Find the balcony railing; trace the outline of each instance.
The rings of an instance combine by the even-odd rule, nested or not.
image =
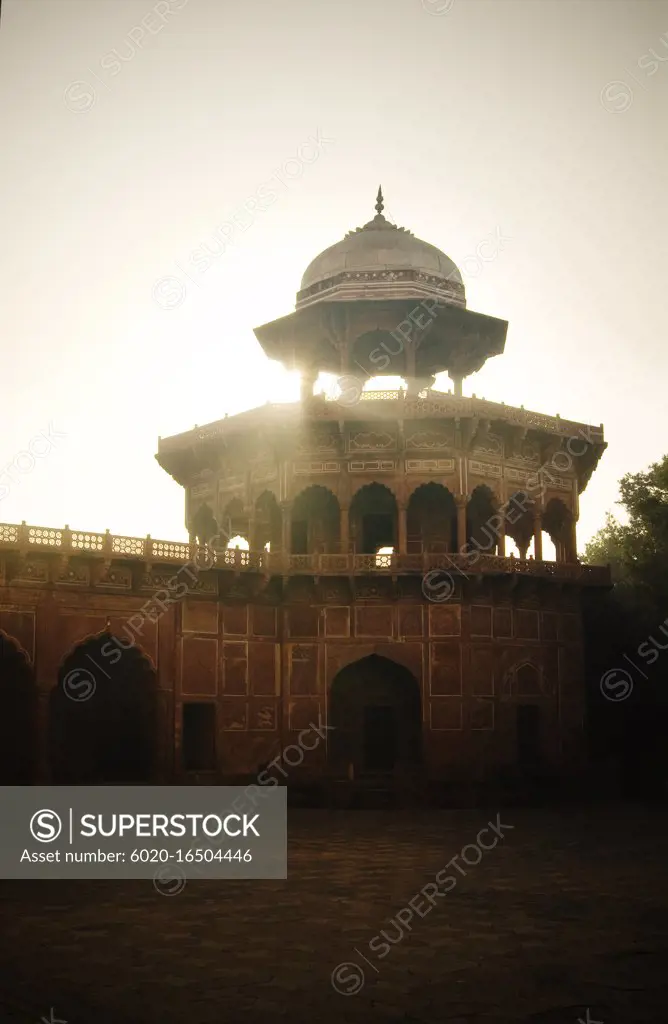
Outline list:
[[[197,572],[212,569],[262,573],[266,575],[286,575],[423,574],[435,570],[455,576],[473,577],[482,574],[518,574],[600,586],[610,585],[610,567],[477,554],[440,553],[404,554],[288,554],[225,548],[210,550],[191,543],[120,536],[72,530],[68,527],[60,528],[36,527],[24,524],[0,524],[0,551],[16,551],[24,555],[57,553],[64,557],[85,556],[107,560],[138,560],[147,564],[192,565]]]

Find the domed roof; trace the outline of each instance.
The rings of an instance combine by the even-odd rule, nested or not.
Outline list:
[[[379,187],[376,205],[377,215],[362,227],[350,232],[339,242],[325,250],[310,263],[303,276],[297,299],[297,309],[318,301],[340,301],[356,299],[419,298],[431,296],[446,304],[465,307],[465,292],[460,272],[452,260],[438,248],[415,237],[410,231],[390,223],[383,215],[383,195]]]

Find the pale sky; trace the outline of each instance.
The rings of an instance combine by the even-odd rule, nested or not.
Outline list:
[[[580,546],[598,529],[617,498],[617,480],[668,453],[665,404],[668,363],[665,328],[668,263],[668,3],[658,0],[311,0],[3,0],[0,24],[0,120],[3,141],[0,299],[4,377],[0,470],[13,463],[12,479],[0,476],[0,520],[171,539],[185,538],[183,492],[154,461],[158,439],[273,400],[297,400],[298,384],[265,358],[251,329],[292,311],[302,272],[315,255],[372,217],[377,185],[382,182],[389,218],[442,249],[463,269],[469,308],[510,321],[505,352],[464,383],[464,393],[603,426],[609,446],[581,501]],[[203,252],[220,249],[219,230],[237,214],[237,226],[228,249],[203,270]],[[34,439],[50,426],[58,435],[50,452],[34,460],[18,454],[48,448]],[[482,242],[502,238],[497,255],[483,264],[475,259]]]

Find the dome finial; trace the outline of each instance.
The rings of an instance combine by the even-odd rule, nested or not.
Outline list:
[[[375,209],[376,209],[378,215],[381,217],[384,206],[384,200],[382,192],[382,188],[383,187],[379,186],[378,193],[376,199]]]

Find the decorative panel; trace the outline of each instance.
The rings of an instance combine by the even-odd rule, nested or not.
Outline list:
[[[493,621],[493,629],[495,637],[504,638],[508,638],[512,636],[512,609],[508,608],[498,608],[494,608]]]
[[[473,646],[470,651],[470,669],[471,693],[477,696],[493,696],[495,691],[494,684],[495,651],[491,644],[486,646]]]
[[[217,695],[217,678],[218,644],[217,639],[188,636],[182,639],[181,648],[181,686],[183,694],[189,696],[208,696],[212,697]]]
[[[429,629],[431,637],[446,636],[457,636],[461,634],[461,604],[445,602],[440,604],[429,604]]]
[[[276,731],[278,727],[277,714],[278,706],[276,701],[269,702],[259,699],[252,699],[250,702],[248,727],[250,731]]]
[[[423,606],[399,605],[399,630],[401,638],[408,637],[413,637],[422,638],[424,633],[423,614]]]
[[[201,601],[192,601],[184,600],[182,606],[182,628],[184,632],[207,633],[218,635],[218,607],[217,603]]]
[[[356,635],[360,637],[393,637],[393,608],[384,606],[355,607],[355,623]]]
[[[318,695],[318,644],[294,644],[289,649],[289,690],[292,695],[299,696]]]
[[[223,642],[222,647],[223,677],[223,691],[229,695],[246,695],[248,691],[248,669],[247,644],[243,642]]]
[[[425,473],[446,474],[453,473],[455,468],[455,463],[454,459],[406,459],[405,465],[407,473]]]
[[[320,608],[306,605],[300,606],[293,605],[287,609],[288,631],[288,637],[317,637],[319,632]]]
[[[270,696],[278,695],[279,691],[278,659],[279,647],[273,643],[249,642],[248,649],[248,657],[250,684],[250,692],[255,695]]]
[[[515,637],[522,639],[538,640],[539,636],[539,614],[537,611],[524,609],[515,609],[514,619],[515,631]]]
[[[350,609],[347,607],[327,607],[325,610],[325,636],[344,638],[349,637],[350,633]]]
[[[488,477],[502,477],[502,469],[501,465],[486,463],[470,460],[468,464],[469,473],[475,476]]]
[[[308,476],[322,474],[338,474],[341,470],[341,464],[337,461],[329,461],[325,462],[319,461],[311,462],[295,462],[293,465],[293,472],[295,476]]]
[[[288,710],[289,714],[289,729],[293,731],[299,731],[316,727],[325,720],[321,714],[321,706],[320,701],[313,699],[299,699],[301,700],[290,701]],[[309,738],[310,743],[314,742]]]
[[[459,644],[432,643],[430,655],[430,692],[431,696],[462,695],[461,650]]]
[[[472,605],[470,609],[471,623],[471,636],[491,637],[492,633],[492,608],[489,606],[484,606]]]
[[[435,731],[456,730],[462,730],[462,703],[460,699],[452,698],[444,698],[430,701],[430,728]]]
[[[246,636],[248,631],[248,608],[246,605],[240,606],[228,605],[223,607],[222,611],[223,615],[223,631],[224,635],[233,635]]]
[[[349,466],[349,473],[355,473],[386,472],[393,472],[395,469],[395,461],[391,460],[378,460],[374,461],[350,461]]]
[[[246,731],[248,727],[248,708],[247,701],[240,699],[227,698],[222,700],[220,706],[221,726],[224,731]]]
[[[254,636],[273,638],[277,637],[277,608],[270,606],[257,605],[252,607],[252,632]]]

